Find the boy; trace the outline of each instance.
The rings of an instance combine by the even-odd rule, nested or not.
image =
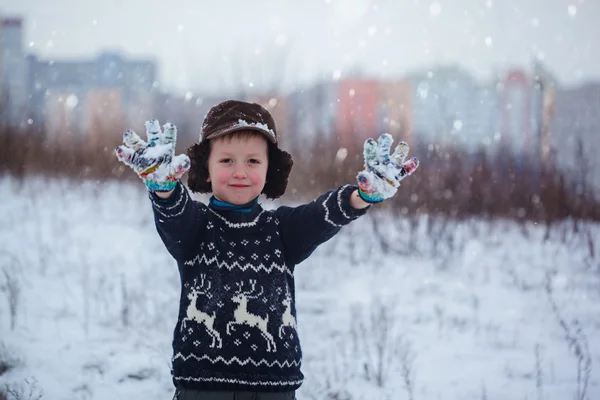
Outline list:
[[[276,400],[293,399],[303,380],[300,345],[297,330],[295,302],[294,267],[305,259],[321,244],[333,237],[342,227],[365,213],[370,206],[394,195],[400,181],[419,167],[417,158],[404,162],[409,147],[403,141],[390,157],[391,135],[381,135],[378,143],[370,139],[365,142],[365,170],[357,175],[359,185],[346,185],[324,194],[312,202],[295,208],[283,206],[271,211],[264,210],[258,202],[259,194],[275,199],[284,194],[292,164],[291,155],[278,148],[276,125],[270,113],[258,104],[229,100],[210,109],[203,123],[200,142],[188,149],[188,155],[173,156],[177,128],[167,123],[162,132],[156,120],[146,123],[148,143],[143,142],[132,130],[124,133],[124,144],[116,149],[118,159],[132,167],[148,187],[158,232],[167,249],[177,262],[181,281],[180,308],[173,341],[172,373],[176,399],[243,399]],[[193,200],[179,179],[189,169],[188,186],[195,193],[213,193],[208,205]]]

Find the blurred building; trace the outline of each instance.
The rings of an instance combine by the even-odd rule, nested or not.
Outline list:
[[[530,80],[525,71],[515,69],[507,72],[505,77],[502,81],[500,95],[501,100],[500,104],[500,111],[502,116],[501,125],[501,134],[502,144],[514,154],[522,154],[533,155],[533,148],[538,148],[533,132],[532,121],[532,111],[533,84]]]
[[[14,125],[23,125],[27,123],[28,84],[27,81],[27,63],[23,49],[23,22],[21,18],[1,18],[0,24],[0,110],[3,114],[2,119]]]
[[[512,154],[516,156],[517,168],[526,159],[535,165],[539,165],[549,162],[550,152],[552,144],[550,136],[551,124],[555,107],[558,82],[550,72],[539,61],[535,61],[531,71],[520,69],[511,69],[498,81],[500,124],[501,142],[504,148],[510,150]]]
[[[358,78],[347,78],[339,81],[337,89],[338,95],[338,99],[336,117],[336,126],[338,133],[338,142],[341,147],[347,148],[350,153],[361,153],[364,141],[368,138],[376,138],[382,133],[381,131],[383,120],[386,116],[383,114],[381,86],[380,82],[375,80]]]
[[[101,145],[106,145],[118,143],[123,131],[130,127],[132,122],[126,114],[127,106],[130,102],[124,97],[128,94],[123,88],[107,87],[94,87],[84,91],[81,102],[84,104],[80,111],[82,116],[81,120],[81,131],[85,136],[87,143],[93,148],[97,148]],[[52,129],[47,129],[47,134],[51,135],[53,131]]]
[[[379,89],[380,95],[379,104],[380,132],[387,132],[391,134],[396,141],[404,140],[411,144],[413,140],[413,111],[412,86],[408,80],[392,82],[379,82]],[[377,132],[373,132],[373,136],[377,137]]]
[[[290,132],[290,148],[297,152],[307,149],[319,140],[345,148],[352,154],[361,154],[364,141],[368,138],[377,138],[383,132],[391,133],[396,140],[410,140],[412,133],[412,107],[409,81],[383,82],[374,79],[346,78],[333,82],[323,82],[291,94],[287,99],[288,128]]]
[[[40,60],[34,55],[27,56],[28,90],[30,98],[28,114],[33,124],[44,124],[50,137],[64,137],[64,133],[58,134],[57,130],[67,130],[73,134],[82,133],[94,135],[93,141],[100,141],[105,134],[120,136],[125,126],[137,125],[154,112],[154,97],[153,90],[156,77],[156,63],[152,60],[127,60],[118,54],[104,53],[92,60]],[[74,116],[69,126],[61,126],[62,117],[54,115],[60,107],[65,107],[64,112]]]
[[[329,82],[322,82],[295,92],[287,96],[287,107],[288,132],[285,146],[296,154],[307,149],[317,138],[321,137],[327,140],[335,140],[337,129],[335,125],[338,102],[337,83]]]
[[[74,135],[78,134],[82,118],[82,109],[78,107],[79,97],[73,91],[65,90],[55,90],[47,94],[46,99],[46,112],[48,116],[46,122],[46,126],[49,137],[49,142],[59,145],[69,144],[73,139]]]
[[[555,110],[558,85],[557,79],[538,61],[534,62],[533,78],[532,119],[536,140],[537,150],[534,151],[535,160],[540,163],[547,165],[551,160],[551,125]]]
[[[552,157],[558,165],[584,178],[598,190],[600,190],[600,161],[598,155],[600,151],[600,83],[589,83],[577,87],[569,88],[559,88],[556,92],[556,99],[550,127],[550,146],[552,150]]]
[[[451,66],[435,68],[429,71],[411,74],[408,78],[411,84],[411,93],[413,116],[413,132],[422,140],[426,140],[439,145],[460,147],[470,151],[475,151],[483,145],[491,143],[497,130],[498,118],[497,114],[498,106],[498,95],[493,85],[482,85],[474,81],[470,74],[458,67]]]

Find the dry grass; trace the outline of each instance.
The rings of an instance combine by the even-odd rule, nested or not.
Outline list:
[[[416,174],[403,182],[399,195],[384,204],[401,214],[444,214],[459,219],[472,216],[505,218],[540,221],[549,224],[566,218],[600,221],[600,208],[591,191],[579,177],[569,179],[552,165],[543,169],[529,160],[520,160],[519,166],[508,151],[499,151],[493,157],[483,150],[474,155],[468,155],[455,148],[444,148],[424,143],[411,143],[411,154],[420,157],[421,167]],[[96,136],[91,145],[84,140],[75,138],[58,146],[50,142],[42,130],[19,131],[6,126],[0,129],[0,173],[22,178],[32,175],[100,180],[117,179],[138,179],[129,169],[116,160],[113,150],[120,142],[120,130],[103,127],[102,132],[115,132]],[[317,135],[320,139],[306,145],[305,150],[292,152],[295,162],[285,200],[306,201],[338,185],[355,182],[357,172],[364,166],[361,151],[348,154],[344,159],[337,157],[339,146],[335,139],[327,139],[325,135]],[[178,152],[184,151],[186,144],[179,143]]]
[[[544,168],[527,159],[516,160],[508,151],[497,151],[495,155],[490,155],[482,149],[477,154],[469,155],[456,148],[444,148],[423,143],[411,143],[411,154],[419,157],[422,165],[415,174],[403,182],[398,195],[386,203],[387,207],[404,214],[443,214],[459,219],[475,216],[490,218],[501,217],[519,220],[531,220],[549,223],[566,219],[600,220],[600,207],[591,190],[580,176],[569,178],[552,164]],[[344,183],[355,182],[357,171],[363,168],[362,153],[351,154],[343,160],[335,160],[338,149],[337,143],[322,138],[307,151],[293,153],[295,164],[290,179],[290,188],[297,191],[286,196],[305,200],[310,199],[327,190]]]

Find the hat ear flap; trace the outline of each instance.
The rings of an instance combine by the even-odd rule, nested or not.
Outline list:
[[[265,186],[262,192],[267,198],[274,199],[281,197],[285,193],[293,164],[292,158],[290,154],[278,148],[269,142],[269,165],[268,167]]]
[[[187,183],[190,190],[195,193],[210,193],[212,190],[208,168],[208,161],[210,153],[210,141],[206,140],[189,147],[186,152],[191,161],[191,165],[187,177]]]

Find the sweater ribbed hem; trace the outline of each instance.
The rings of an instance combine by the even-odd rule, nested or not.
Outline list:
[[[246,374],[225,374],[224,375],[195,373],[196,376],[175,376],[172,381],[176,387],[195,390],[214,391],[240,391],[263,392],[289,392],[297,390],[303,383],[303,375],[286,377],[278,376],[258,376]]]

